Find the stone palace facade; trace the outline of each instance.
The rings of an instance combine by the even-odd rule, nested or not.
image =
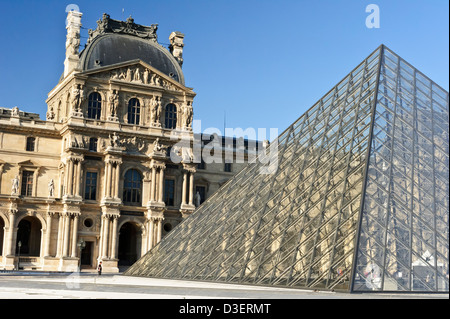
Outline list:
[[[50,271],[73,271],[79,267],[94,268],[101,260],[105,272],[117,272],[121,266],[129,266],[153,247],[180,222],[194,212],[197,206],[234,175],[245,164],[229,163],[205,163],[196,155],[207,147],[203,135],[195,135],[192,130],[194,90],[186,86],[182,70],[184,34],[174,31],[170,36],[169,51],[157,42],[157,25],[145,26],[135,24],[131,17],[124,21],[113,20],[105,13],[95,30],[89,30],[89,38],[84,49],[80,53],[81,12],[72,11],[68,13],[66,52],[63,76],[47,97],[48,112],[46,120],[40,120],[39,115],[22,111],[18,108],[0,108],[0,269],[32,269]],[[207,136],[208,141],[219,141],[220,151],[238,153],[237,141],[227,148],[223,139]],[[244,143],[242,153],[254,151]],[[199,140],[200,151],[196,152],[194,140]]]

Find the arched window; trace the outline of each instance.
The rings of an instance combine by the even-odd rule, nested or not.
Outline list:
[[[140,103],[138,99],[136,98],[134,98],[130,100],[128,106],[128,123],[131,124],[135,124],[139,125],[140,121]]]
[[[142,176],[137,170],[131,169],[126,172],[124,180],[123,195],[123,202],[128,205],[141,206],[142,202]]]
[[[177,125],[177,107],[173,104],[168,104],[165,109],[165,128],[171,129],[175,129]]]
[[[88,105],[88,112],[87,117],[91,119],[94,119],[99,120],[101,116],[101,105],[102,99],[100,94],[96,92],[89,94]]]

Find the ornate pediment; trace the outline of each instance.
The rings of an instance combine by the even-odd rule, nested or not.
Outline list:
[[[28,167],[37,167],[35,166],[37,165],[30,160],[26,160],[28,161],[23,161],[18,163],[18,166],[21,167],[25,166]]]
[[[143,85],[151,87],[161,88],[167,90],[183,92],[192,92],[192,90],[184,86],[168,76],[140,60],[137,60],[126,63],[116,64],[117,65],[104,67],[81,73],[80,74],[107,80],[113,82],[121,82],[133,84]]]

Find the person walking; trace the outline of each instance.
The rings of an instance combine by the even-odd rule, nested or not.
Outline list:
[[[101,275],[102,271],[102,263],[101,260],[98,266],[98,275]]]

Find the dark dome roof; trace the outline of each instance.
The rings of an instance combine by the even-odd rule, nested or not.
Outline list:
[[[135,36],[124,34],[107,33],[96,37],[86,48],[81,54],[80,61],[80,68],[84,71],[128,61],[139,59],[174,79],[178,82],[184,85],[184,77],[180,66],[168,50],[160,45],[155,40],[143,39]]]

